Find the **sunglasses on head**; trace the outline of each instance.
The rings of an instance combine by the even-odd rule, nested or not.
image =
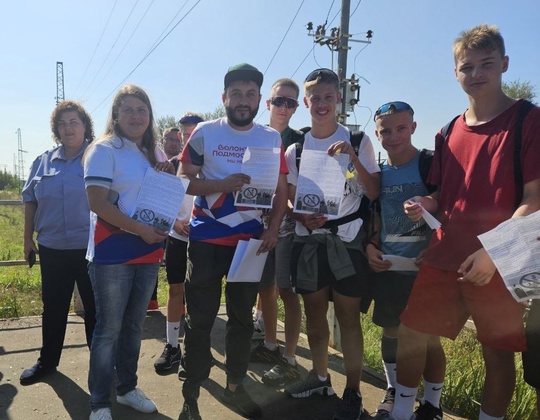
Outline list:
[[[335,72],[330,69],[326,68],[320,68],[313,71],[306,77],[305,82],[309,82],[313,81],[318,80],[322,82],[339,82],[339,77]]]
[[[279,108],[283,107],[284,106],[289,109],[296,108],[298,105],[298,101],[294,98],[288,97],[284,97],[278,96],[280,97],[271,97],[270,100],[271,105],[275,106]]]
[[[410,105],[404,102],[398,101],[394,101],[396,102],[389,102],[380,106],[376,111],[374,117],[374,121],[376,121],[376,119],[379,115],[384,114],[391,110],[396,111],[410,111],[412,115],[414,115],[414,111]]]

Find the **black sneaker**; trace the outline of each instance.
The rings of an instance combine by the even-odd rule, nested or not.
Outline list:
[[[345,388],[342,398],[339,403],[336,412],[333,417],[333,420],[355,420],[359,419],[361,414],[363,410],[362,403],[362,398],[358,394],[356,390],[349,388]]]
[[[262,412],[260,406],[254,402],[246,391],[244,387],[240,383],[237,387],[235,391],[233,392],[229,390],[228,386],[226,387],[222,396],[223,402],[230,406],[242,415],[249,418],[258,418],[262,417]]]
[[[202,420],[200,415],[197,401],[199,397],[200,393],[200,386],[192,384],[188,381],[185,381],[182,387],[182,394],[184,398],[184,402],[182,410],[179,416],[178,420]]]
[[[315,393],[325,396],[330,396],[336,394],[331,384],[330,373],[325,381],[320,381],[315,371],[311,370],[303,381],[296,382],[288,386],[285,390],[285,394],[294,398],[305,398],[310,396]]]
[[[261,344],[252,349],[250,356],[250,362],[255,362],[273,364],[277,364],[281,362],[282,356],[278,345],[274,351],[267,349],[263,341]]]
[[[267,385],[281,387],[288,383],[291,383],[300,379],[300,374],[297,365],[292,365],[288,363],[286,359],[283,359],[271,369],[269,371],[265,372],[262,378],[262,382]]]
[[[378,408],[376,414],[375,419],[379,420],[390,419],[391,417],[390,415],[392,411],[394,403],[395,397],[395,388],[387,388],[385,395]]]
[[[161,355],[154,364],[154,367],[157,372],[159,372],[171,369],[174,365],[179,363],[182,356],[180,346],[174,347],[170,344],[166,344],[166,345]]]
[[[430,402],[426,401],[426,402],[420,404],[417,408],[414,413],[413,419],[420,420],[443,420],[443,410],[439,407],[434,407]]]

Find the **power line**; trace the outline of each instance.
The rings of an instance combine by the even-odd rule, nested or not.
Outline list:
[[[335,0],[332,0],[332,2],[328,11],[327,16],[325,22],[323,26],[324,26],[328,23],[328,19]],[[335,17],[334,18],[335,20]]]
[[[123,52],[129,43],[142,22],[146,16],[149,10],[154,3],[155,0],[152,0],[142,16],[121,49],[114,61],[109,67],[109,68],[97,84],[94,89],[86,99],[90,98],[97,89],[103,82],[115,65],[121,56]]]
[[[351,18],[355,13],[360,5],[362,1],[363,0],[359,0],[357,4],[357,5],[353,11],[350,15]]]
[[[105,57],[102,62],[98,70],[94,72],[94,76],[88,85],[86,89],[82,95],[81,93],[81,97],[84,97],[96,79],[98,75],[101,71],[106,62],[110,56],[118,40],[123,32],[133,13],[138,4],[139,0],[137,0],[131,9],[130,13],[125,20],[123,25]]]
[[[103,37],[106,30],[110,21],[118,0],[115,0],[115,2],[112,8],[104,28],[101,34],[97,44],[83,74],[73,94],[74,97],[76,95],[75,94],[79,88],[83,80],[86,75],[91,63],[92,63],[94,57]]]
[[[133,69],[132,71],[128,73],[122,81],[90,112],[93,113],[98,109],[99,109],[104,102],[117,91],[118,88],[124,83],[126,79],[134,73],[138,68],[157,48],[172,32],[191,12],[202,0],[197,0],[196,2],[186,13],[166,34],[141,60]]]
[[[297,16],[303,5],[305,0],[302,0],[302,1],[297,10],[282,39],[272,57],[263,74],[267,74],[266,73],[272,63],[284,41],[292,26]]]

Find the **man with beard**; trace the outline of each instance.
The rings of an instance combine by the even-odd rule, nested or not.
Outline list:
[[[213,359],[210,346],[210,333],[220,305],[223,276],[227,275],[238,241],[257,237],[262,240],[258,253],[270,251],[277,242],[279,226],[287,208],[287,168],[281,148],[279,177],[272,208],[274,216],[265,230],[263,226],[259,209],[234,206],[234,195],[250,182],[250,176],[241,173],[242,157],[247,147],[282,148],[280,135],[277,131],[254,122],[261,98],[260,90],[263,80],[263,74],[250,64],[242,63],[230,68],[224,78],[224,90],[222,97],[227,117],[199,124],[191,136],[180,157],[180,175],[191,179],[187,193],[195,196],[193,215],[190,225],[186,281],[187,327],[184,341],[185,349],[184,361],[186,376],[182,391],[185,401],[179,419],[201,419],[197,403],[201,382],[208,378]],[[253,329],[251,310],[257,295],[258,283],[231,282],[226,284],[225,293],[227,302],[226,307],[228,318],[226,332],[226,371],[227,381],[222,400],[245,417],[254,418],[261,416],[261,409],[246,392],[242,384],[249,363],[251,340]]]

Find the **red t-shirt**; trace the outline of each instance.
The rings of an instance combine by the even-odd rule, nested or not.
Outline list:
[[[436,150],[428,183],[440,186],[439,205],[437,216],[442,225],[434,234],[424,260],[426,264],[445,270],[456,271],[466,258],[481,247],[478,235],[490,230],[511,217],[516,209],[516,190],[514,172],[514,142],[516,134],[516,124],[521,101],[518,102],[492,120],[482,125],[471,127],[466,125],[464,116],[458,117],[446,141],[440,133],[436,136]],[[540,108],[536,107],[529,112],[524,121],[522,135],[521,168],[524,183],[540,178]]]

